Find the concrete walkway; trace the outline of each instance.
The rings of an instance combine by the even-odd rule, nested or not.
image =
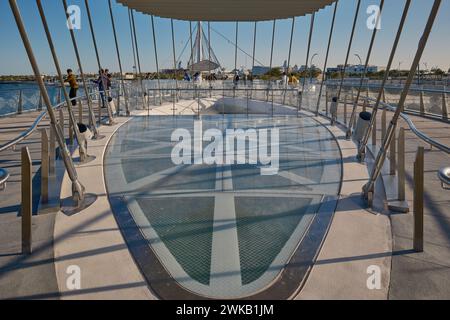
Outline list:
[[[337,136],[341,146],[345,163],[343,191],[336,215],[317,262],[298,298],[303,299],[333,298],[338,299],[405,299],[450,298],[450,203],[449,191],[441,188],[435,173],[439,167],[450,164],[449,156],[426,146],[425,191],[425,252],[421,254],[412,253],[412,214],[400,215],[373,214],[364,210],[359,195],[361,188],[368,176],[368,169],[354,161],[355,145],[342,139],[342,132],[336,127],[330,129]],[[0,193],[0,289],[0,298],[71,299],[151,299],[155,298],[148,288],[131,256],[110,210],[101,170],[104,150],[108,139],[127,119],[119,118],[115,127],[102,127],[102,133],[108,138],[90,143],[89,153],[97,156],[96,161],[80,167],[80,179],[87,187],[89,192],[97,193],[99,198],[93,207],[80,214],[70,217],[58,213],[54,233],[55,250],[53,250],[53,229],[55,215],[35,216],[33,222],[34,254],[28,257],[20,255],[20,219],[18,215],[20,207],[20,152],[10,150],[1,154],[0,166],[6,168],[12,175],[7,190]],[[445,144],[450,145],[450,124],[412,116],[417,127]],[[29,126],[33,119],[31,113],[19,117],[13,122],[7,118],[0,118],[0,141],[7,140],[17,132]],[[412,164],[417,146],[424,144],[408,129],[406,142],[407,160],[407,200],[412,202]],[[30,147],[34,163],[33,172],[37,180],[40,163],[40,135],[37,131],[23,143]],[[67,266],[79,265],[82,273],[82,289],[76,292],[67,289]],[[367,289],[368,267],[373,265],[381,268],[381,290],[371,290]],[[177,105],[177,114],[196,114],[197,106],[192,102],[183,102]],[[173,106],[168,104],[150,111],[150,115],[171,115]],[[64,198],[69,195],[66,183],[61,193]]]
[[[337,127],[327,126],[337,139],[341,149],[344,163],[344,172],[341,196],[333,221],[320,253],[303,289],[296,299],[363,299],[367,300],[380,299],[384,300],[388,298],[392,246],[390,221],[386,214],[374,214],[364,209],[365,205],[360,196],[361,191],[368,178],[368,171],[366,166],[357,162],[355,156],[357,150],[354,142],[345,140],[345,132]],[[367,285],[371,265],[380,269],[380,287],[376,289],[370,289]],[[325,125],[330,123],[321,117],[316,119]]]

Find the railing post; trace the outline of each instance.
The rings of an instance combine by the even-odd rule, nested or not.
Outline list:
[[[424,147],[419,147],[417,152],[416,159],[414,165],[414,240],[413,242],[415,252],[423,252],[424,248]]]
[[[41,132],[41,201],[43,204],[47,204],[49,200],[49,141],[48,134],[46,129],[42,129]]]
[[[396,172],[396,145],[397,147],[396,140],[396,131],[394,130],[393,136],[393,140],[390,145],[390,174],[391,176],[395,176]]]
[[[447,104],[446,95],[445,91],[442,95],[442,116],[444,120],[448,120],[448,113]]]
[[[22,90],[19,90],[18,104],[17,111],[18,114],[22,114],[23,112],[23,95]]]
[[[102,102],[103,104],[102,96],[100,92],[100,91],[99,89],[98,100],[98,123],[99,127],[101,125],[102,109]]]
[[[79,123],[83,123],[83,108],[82,101],[83,100],[79,99],[78,103],[79,111],[78,109],[79,115]]]
[[[420,91],[420,114],[423,116],[425,113],[425,109],[424,100],[423,91]]]
[[[69,121],[68,131],[69,133],[69,141],[70,145],[73,145],[74,143],[74,129],[71,122]]]
[[[59,112],[59,124],[62,132],[64,135],[65,125],[65,121],[64,116],[63,109],[64,108],[60,107]]]
[[[377,145],[377,119],[374,119],[372,131],[372,145],[375,146]],[[373,117],[376,117],[376,114],[372,114]]]
[[[49,173],[50,175],[54,175],[56,171],[55,170],[56,149],[56,134],[53,126],[51,126],[50,129],[50,137],[49,156]]]
[[[329,95],[327,90],[326,95],[326,116],[328,116],[329,110]]]
[[[42,111],[43,107],[43,99],[41,91],[39,94],[38,110],[38,111]]]
[[[383,103],[386,103],[385,89],[383,87],[382,94],[382,99]]]
[[[399,131],[398,144],[398,161],[397,165],[398,171],[398,200],[402,202],[406,200],[405,189],[405,176],[406,178],[405,171],[405,130],[402,126]]]
[[[57,105],[60,105],[62,101],[61,90],[60,86],[58,89],[57,100]]]
[[[382,123],[382,140],[384,140],[386,136],[387,130],[387,114],[386,107],[383,109],[381,121]]]
[[[121,100],[120,95],[121,97],[120,92],[121,94],[120,89],[120,84],[119,87],[117,91],[118,91],[117,94],[117,101],[116,112],[116,116],[119,116],[120,114],[120,106]]]
[[[348,95],[345,95],[344,102],[344,124],[347,125],[347,116],[348,100]]]
[[[22,164],[21,169],[21,206],[22,228],[22,254],[32,254],[32,163],[28,147],[22,148],[21,159]]]
[[[366,112],[367,110],[367,103],[368,103],[367,99],[364,99],[363,106],[363,112]]]

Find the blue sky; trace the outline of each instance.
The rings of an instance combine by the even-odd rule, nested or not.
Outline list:
[[[0,39],[2,46],[0,53],[0,74],[32,74],[31,69],[7,0],[0,0]],[[396,69],[401,61],[401,69],[408,69],[411,63],[433,2],[429,0],[413,0],[403,36],[394,64]],[[450,0],[443,0],[437,20],[422,60],[422,68],[438,66],[446,70],[450,68],[449,54],[450,50],[449,32],[450,28]],[[76,69],[76,62],[67,28],[61,0],[42,0],[62,67]],[[54,67],[34,0],[17,0],[42,72],[48,74],[54,74]],[[371,64],[385,66],[394,39],[405,1],[401,0],[386,0],[382,18],[382,28],[377,37]],[[107,0],[90,0],[90,4],[99,45],[102,64],[113,71],[119,70],[117,62],[109,15]],[[344,63],[349,36],[357,0],[340,0],[336,23],[336,30],[331,50],[329,65],[333,66]],[[316,21],[312,43],[311,54],[318,53],[313,64],[323,67],[333,7],[327,7],[316,14]],[[150,20],[149,16],[136,13],[136,22],[142,67],[143,71],[155,71],[155,67]],[[114,5],[113,9],[119,34],[119,41],[125,71],[131,71],[133,64],[132,51],[127,10],[113,1]],[[97,68],[83,0],[68,0],[69,4],[79,5],[82,10],[82,29],[76,32],[83,61],[84,72],[94,72]],[[350,62],[355,64],[359,61],[353,54],[358,53],[364,60],[372,32],[365,26],[368,15],[365,11],[369,5],[379,4],[379,0],[363,0]],[[155,18],[161,68],[169,68],[173,65],[170,19]],[[297,17],[294,37],[292,64],[305,65],[307,40],[311,16]],[[291,20],[277,20],[277,26],[274,55],[274,66],[281,65],[287,59],[291,24]],[[257,48],[256,59],[267,65],[269,64],[272,29],[272,21],[258,23]],[[212,32],[211,40],[213,48],[222,65],[229,69],[234,67],[234,47],[217,34]],[[239,46],[248,53],[252,53],[253,37],[253,22],[241,22],[239,29]],[[185,21],[175,21],[176,52],[178,56],[189,38],[189,23]],[[235,36],[235,23],[212,22],[211,26],[233,41]],[[240,53],[238,57],[238,66],[251,67],[251,59]],[[190,53],[188,49],[181,59],[185,67]]]

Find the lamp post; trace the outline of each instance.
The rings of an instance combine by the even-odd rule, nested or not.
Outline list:
[[[360,67],[363,63],[362,62],[362,60],[359,54],[354,54],[359,60],[360,64],[359,62]]]

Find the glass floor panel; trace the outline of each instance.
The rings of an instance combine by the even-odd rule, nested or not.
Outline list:
[[[168,289],[180,292],[179,298],[189,295],[205,298],[242,298],[254,296],[271,289],[279,280],[295,252],[299,250],[317,218],[323,199],[330,196],[337,196],[340,191],[342,167],[341,154],[337,143],[328,130],[309,118],[276,117],[233,115],[210,115],[200,117],[136,117],[120,128],[111,140],[105,158],[105,178],[109,197],[118,221],[126,221],[127,227],[131,222],[136,229],[135,236],[141,237],[155,259],[145,258],[142,247],[139,252],[131,250],[150,285],[162,297],[175,295],[163,293]],[[241,150],[236,139],[227,144],[228,130],[240,130],[245,133]],[[314,233],[314,246],[319,245],[326,232],[326,225],[320,234]],[[225,160],[219,163],[207,162],[209,147],[216,141],[214,151],[209,153],[210,158]],[[173,135],[180,130],[190,135],[191,141]],[[184,158],[185,162],[177,165],[173,155]],[[151,264],[160,264],[159,272],[152,271]],[[191,146],[178,151],[181,142]],[[121,209],[113,205],[119,201],[125,203]],[[242,155],[241,163],[237,163],[237,155]],[[272,134],[276,131],[280,134],[278,139]],[[311,241],[305,241],[305,246],[311,246]],[[221,150],[229,152],[221,157]],[[134,243],[125,237],[131,247]]]

